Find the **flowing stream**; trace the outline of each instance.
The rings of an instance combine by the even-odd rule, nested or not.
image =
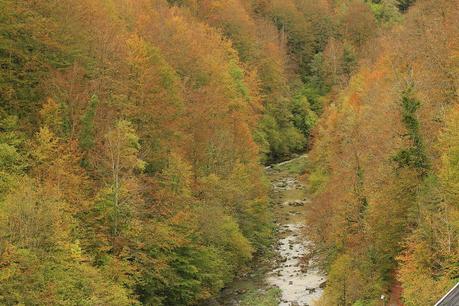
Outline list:
[[[266,170],[272,184],[272,201],[278,229],[278,238],[275,248],[274,256],[266,259],[256,267],[252,273],[241,279],[237,280],[222,292],[221,297],[213,305],[240,305],[241,298],[249,290],[254,290],[260,295],[266,293],[269,288],[276,287],[280,289],[281,295],[280,306],[302,306],[311,305],[321,296],[326,279],[325,275],[316,267],[316,263],[311,253],[311,243],[307,238],[307,232],[305,226],[305,216],[307,209],[311,209],[311,203],[308,197],[307,187],[299,181],[298,176],[289,164],[298,163],[299,159],[307,157],[303,156],[293,160],[269,167]]]
[[[304,224],[306,210],[310,204],[305,187],[295,177],[282,175],[282,171],[278,178],[274,173],[270,175],[275,177],[273,184],[274,199],[280,207],[280,221],[279,238],[277,249],[280,259],[273,270],[267,274],[266,280],[268,284],[275,286],[281,289],[282,296],[280,305],[285,306],[302,305],[310,305],[321,296],[325,281],[325,277],[316,266],[314,259],[311,253],[311,244],[307,239],[307,235]]]

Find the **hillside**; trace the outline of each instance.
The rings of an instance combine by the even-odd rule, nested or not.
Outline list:
[[[225,286],[249,271],[257,259],[269,257],[277,237],[270,183],[264,167],[310,151],[310,163],[302,177],[313,193],[312,206],[304,220],[322,271],[329,276],[321,303],[325,305],[373,305],[399,281],[405,305],[424,305],[434,302],[458,278],[459,240],[459,207],[457,203],[459,129],[458,86],[459,62],[459,2],[455,0],[167,0],[0,0],[0,305],[198,305],[215,298]]]
[[[389,290],[396,281],[401,282],[404,305],[432,305],[457,282],[459,251],[459,210],[457,194],[458,139],[459,5],[458,1],[419,1],[407,13],[403,22],[376,40],[372,47],[374,51],[362,61],[359,69],[353,76],[348,86],[334,97],[317,129],[316,142],[311,153],[314,168],[308,179],[316,191],[315,208],[309,215],[310,233],[330,278],[323,301],[324,305],[373,305],[380,294]]]

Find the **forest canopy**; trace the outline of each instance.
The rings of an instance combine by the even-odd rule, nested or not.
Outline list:
[[[459,4],[457,0],[99,0],[24,1],[0,0],[0,305],[196,305],[211,298],[270,249],[276,232],[264,166],[310,151],[311,167],[304,177],[314,193],[313,208],[308,215],[308,235],[314,243],[323,270],[330,276],[321,302],[326,305],[376,305],[379,295],[400,281],[405,305],[431,305],[459,276],[459,212],[458,199],[459,124],[458,93],[459,55]]]

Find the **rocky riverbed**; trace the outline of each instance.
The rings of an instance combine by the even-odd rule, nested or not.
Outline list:
[[[305,211],[310,202],[306,195],[305,187],[294,177],[281,175],[277,180],[273,181],[273,192],[280,207],[281,212],[279,215],[279,240],[276,248],[279,255],[276,266],[272,271],[267,274],[266,280],[268,284],[278,287],[281,291],[281,301],[279,305],[286,306],[301,305],[311,305],[321,296],[325,282],[325,277],[315,265],[314,258],[311,253],[311,245],[307,238],[307,233],[305,232],[304,217]]]
[[[307,238],[307,231],[305,227],[305,214],[308,209],[312,209],[308,195],[307,186],[300,182],[298,175],[300,166],[306,161],[306,157],[303,156],[293,160],[269,167],[266,170],[272,184],[272,203],[276,218],[277,231],[277,242],[272,256],[266,259],[249,274],[245,277],[236,281],[223,291],[221,297],[213,305],[247,305],[260,306],[255,302],[247,302],[246,296],[248,292],[260,296],[270,295],[272,290],[276,290],[278,297],[275,301],[270,300],[265,306],[277,305],[286,306],[301,306],[312,305],[321,296],[326,280],[325,276],[317,267],[312,252],[311,243]]]

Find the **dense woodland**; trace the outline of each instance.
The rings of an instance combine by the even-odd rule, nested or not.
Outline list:
[[[269,186],[263,166],[310,150],[311,167],[304,177],[315,195],[308,217],[308,232],[329,279],[320,305],[377,305],[381,292],[388,293],[396,282],[402,283],[404,305],[430,305],[459,278],[459,0],[36,0],[30,1],[0,0],[0,305],[196,305],[213,297],[256,258],[268,252],[276,231],[269,203]]]
[[[403,288],[404,305],[432,305],[459,280],[459,90],[459,1],[416,1],[399,23],[384,31],[366,48],[365,55],[359,62],[359,67],[345,87],[334,94],[317,129],[316,142],[310,155],[315,166],[308,179],[316,193],[314,207],[309,216],[310,231],[329,278],[323,301],[323,305],[371,305],[380,292],[388,291],[397,279]]]

